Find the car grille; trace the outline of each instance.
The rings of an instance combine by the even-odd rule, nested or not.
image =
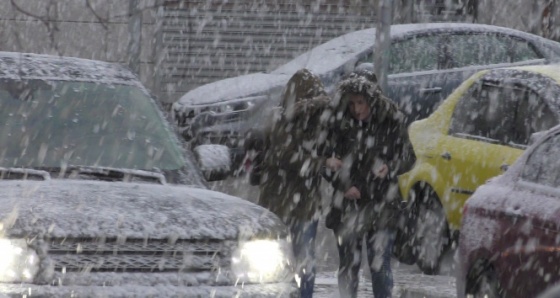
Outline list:
[[[213,271],[230,265],[231,246],[221,241],[194,241],[178,240],[172,243],[166,240],[132,240],[120,241],[116,239],[100,241],[95,239],[57,239],[49,242],[49,247],[48,251],[49,257],[53,262],[55,271],[60,272],[192,272]]]

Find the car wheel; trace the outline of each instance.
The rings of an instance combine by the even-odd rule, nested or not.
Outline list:
[[[420,192],[416,206],[416,219],[414,239],[414,251],[417,258],[416,262],[420,269],[426,274],[432,275],[439,273],[440,263],[442,258],[449,245],[449,232],[445,212],[434,190],[430,187],[426,187]]]
[[[491,267],[487,267],[481,270],[477,269],[479,273],[471,274],[469,282],[470,285],[467,289],[466,297],[471,298],[499,298],[503,297],[503,293],[496,275],[494,271]]]

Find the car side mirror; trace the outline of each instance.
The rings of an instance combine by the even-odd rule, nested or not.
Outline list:
[[[207,181],[217,181],[226,179],[231,173],[232,162],[230,150],[226,145],[206,144],[204,145],[199,145],[193,149],[194,154],[200,168]]]

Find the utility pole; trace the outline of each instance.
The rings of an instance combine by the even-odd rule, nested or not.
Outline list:
[[[128,65],[133,72],[138,75],[140,74],[140,59],[141,47],[142,25],[142,13],[138,7],[139,0],[129,0],[129,16],[128,21],[129,41],[127,49],[127,53]]]
[[[387,81],[387,77],[390,53],[390,47],[391,43],[390,34],[390,30],[392,22],[392,17],[393,11],[392,4],[393,0],[378,0],[377,10],[378,14],[377,15],[376,36],[374,52],[374,66],[379,85],[385,93],[388,86]]]

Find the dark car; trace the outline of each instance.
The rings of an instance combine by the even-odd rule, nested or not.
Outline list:
[[[209,190],[197,163],[212,171],[204,160],[195,161],[192,151],[185,149],[172,125],[167,120],[154,99],[131,72],[118,65],[98,61],[42,55],[0,52],[0,189],[0,294],[64,297],[76,296],[179,297],[261,297],[296,296],[298,292],[292,269],[293,258],[286,228],[278,218],[266,210],[245,200]]]
[[[560,59],[560,44],[535,35],[507,28],[487,25],[447,23],[393,25],[391,29],[392,42],[389,60],[388,95],[407,113],[409,122],[424,118],[464,80],[481,69],[526,64],[544,64]],[[194,145],[205,143],[228,144],[234,151],[234,155],[243,156],[243,138],[246,131],[259,125],[268,119],[267,109],[278,104],[281,92],[290,77],[300,68],[308,68],[320,77],[328,90],[332,91],[341,77],[354,70],[357,65],[372,62],[376,31],[372,28],[349,33],[322,44],[268,73],[256,73],[222,80],[195,88],[180,98],[172,107],[172,116],[181,128],[184,137]]]
[[[534,297],[560,281],[560,126],[556,126],[540,137],[518,160],[508,171],[480,186],[464,205],[457,259],[457,297]]]

